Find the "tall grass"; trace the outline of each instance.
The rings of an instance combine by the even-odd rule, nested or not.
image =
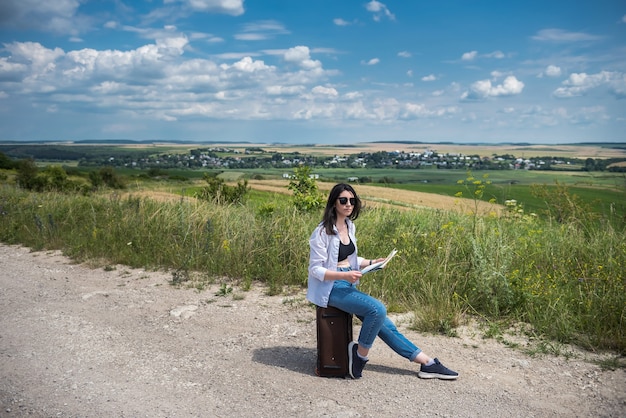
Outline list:
[[[359,253],[366,257],[384,256],[394,247],[400,252],[385,270],[363,276],[362,288],[385,301],[391,310],[415,311],[418,327],[445,331],[455,327],[467,312],[495,321],[503,319],[528,322],[536,333],[559,341],[575,343],[591,349],[608,348],[626,353],[625,321],[626,317],[626,244],[623,230],[616,230],[612,222],[586,227],[585,223],[552,223],[528,216],[481,217],[426,209],[409,211],[365,208],[357,222]],[[296,212],[287,202],[271,201],[261,205],[219,206],[182,196],[178,201],[162,202],[146,198],[105,195],[89,197],[56,193],[34,194],[4,185],[0,190],[0,241],[11,244],[20,244],[36,249],[58,249],[77,261],[98,260],[138,267],[186,272],[201,272],[205,281],[225,276],[247,285],[258,280],[267,284],[271,293],[281,292],[285,286],[306,286],[309,235],[321,218],[321,213],[305,214]]]

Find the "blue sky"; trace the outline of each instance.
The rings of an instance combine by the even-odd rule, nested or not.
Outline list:
[[[267,143],[352,143],[370,141],[530,142],[540,144],[586,142],[626,142],[626,4],[623,0],[551,1],[371,0],[1,0],[0,5],[0,140],[59,140],[108,139],[215,141]]]

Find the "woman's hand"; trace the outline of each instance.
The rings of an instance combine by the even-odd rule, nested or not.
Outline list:
[[[387,258],[379,258],[375,259],[364,259],[363,263],[360,266],[361,269],[365,268],[372,265],[373,264],[384,261]]]
[[[362,274],[359,270],[352,270],[343,273],[347,277],[344,279],[350,283],[356,283],[361,278]]]

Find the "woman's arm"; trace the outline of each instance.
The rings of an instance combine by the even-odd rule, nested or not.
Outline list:
[[[361,269],[362,269],[368,266],[385,260],[385,258],[379,258],[375,259],[362,259],[362,260],[359,266],[360,268]]]
[[[359,270],[343,271],[334,271],[327,269],[324,275],[324,280],[345,280],[353,283],[359,280],[362,274]]]
[[[315,279],[321,281],[325,281],[325,276],[330,264],[328,258],[328,247],[330,244],[330,237],[324,231],[322,226],[318,226],[311,235],[309,242],[310,249],[309,262],[309,275]]]

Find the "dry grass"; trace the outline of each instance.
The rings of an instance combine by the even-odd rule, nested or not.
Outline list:
[[[406,210],[418,208],[431,208],[435,209],[457,211],[461,213],[472,213],[476,212],[481,215],[492,214],[499,214],[504,206],[484,202],[475,202],[469,199],[458,198],[430,193],[400,190],[396,189],[364,185],[354,185],[355,189],[367,207],[386,207]],[[255,190],[291,195],[291,191],[287,190],[288,180],[249,180],[248,185]],[[176,193],[160,190],[140,190],[126,193],[123,197],[129,196],[136,197],[146,197],[161,202],[170,202],[180,200],[182,195]],[[319,182],[318,187],[323,192],[328,192],[333,187],[334,183]]]
[[[283,153],[296,152],[312,155],[348,155],[363,152],[395,151],[412,152],[422,152],[430,150],[442,153],[455,153],[467,155],[478,155],[482,157],[490,157],[495,154],[500,155],[509,154],[524,158],[553,156],[563,158],[598,158],[602,159],[611,158],[626,158],[626,150],[606,148],[598,145],[579,146],[575,145],[532,145],[522,146],[518,145],[484,144],[477,145],[457,144],[418,144],[396,143],[358,143],[347,146],[340,146],[320,145],[310,146],[257,144],[256,146],[267,151],[274,151]],[[249,144],[244,146],[230,145],[223,145],[230,148],[249,148],[253,146]]]
[[[464,213],[474,213],[476,203],[472,200],[421,192],[397,190],[397,189],[363,185],[359,185],[354,188],[367,206],[383,206],[401,209],[429,208],[458,211]],[[291,194],[287,188],[288,180],[250,180],[248,183],[253,189],[278,193]],[[503,206],[491,204],[486,202],[478,202],[477,213],[483,215],[493,213],[499,214]],[[328,192],[334,185],[334,183],[325,183],[321,182],[317,184],[321,191]]]
[[[125,199],[129,197],[138,198],[148,198],[154,200],[158,202],[172,202],[181,200],[181,195],[176,193],[164,191],[150,190],[142,190],[138,191],[134,191],[125,193],[120,196]]]

